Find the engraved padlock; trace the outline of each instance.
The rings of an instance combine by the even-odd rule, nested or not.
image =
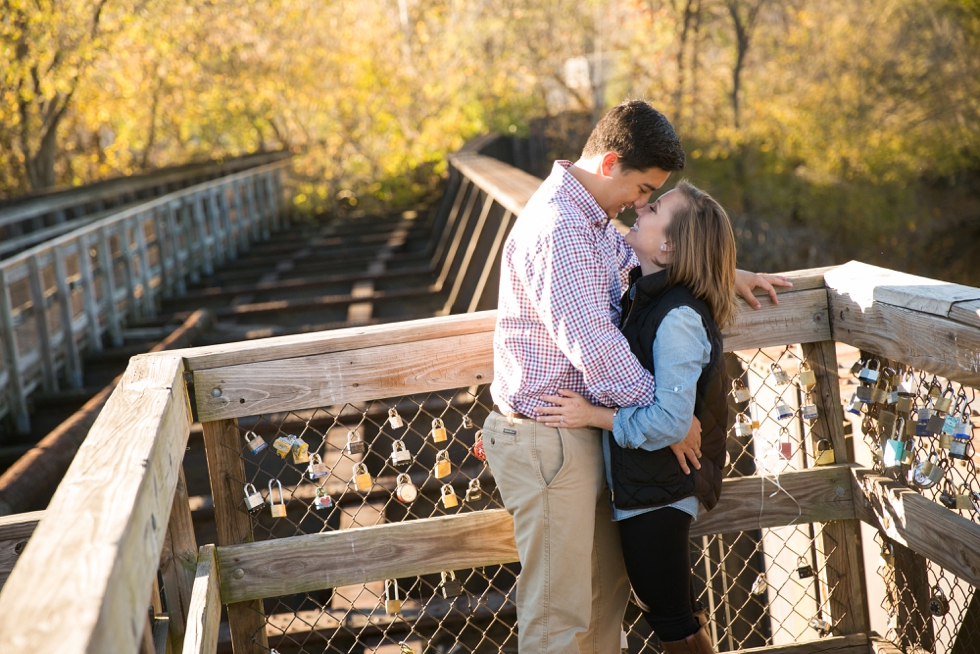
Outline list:
[[[778,420],[785,420],[794,416],[794,412],[785,402],[780,399],[776,403],[775,408],[776,416]]]
[[[735,403],[743,403],[748,402],[751,398],[751,394],[741,379],[736,378],[732,383],[732,396]]]
[[[409,464],[412,462],[412,454],[407,449],[403,441],[401,440],[395,440],[392,445],[392,452],[390,459],[393,466],[401,466]]]
[[[433,476],[439,479],[446,477],[451,473],[451,462],[448,454],[448,450],[439,450],[437,453],[433,470]]]
[[[330,509],[333,505],[333,501],[332,498],[323,488],[318,486],[316,489],[316,494],[313,503],[314,508],[318,510]]]
[[[309,463],[310,459],[308,448],[308,444],[300,437],[296,437],[293,441],[291,450],[293,463],[299,465],[305,464]]]
[[[944,617],[949,611],[949,603],[942,589],[936,584],[931,591],[933,591],[929,602],[929,610],[932,615],[936,617]]]
[[[806,393],[804,402],[801,406],[801,414],[804,419],[809,420],[813,420],[817,419],[819,415],[817,406],[812,399],[810,393]]]
[[[273,442],[273,448],[274,450],[280,458],[285,459],[289,455],[292,450],[292,443],[295,436],[287,433],[276,438]]]
[[[283,495],[281,482],[277,479],[270,479],[268,483],[268,499],[269,501],[271,514],[273,518],[281,518],[286,517],[286,509]],[[273,483],[275,483],[278,489],[279,497],[279,502],[275,502]]]
[[[935,399],[935,408],[937,412],[945,413],[949,411],[952,404],[953,396],[953,391],[950,385],[941,395],[941,396]]]
[[[445,508],[452,508],[458,506],[458,498],[452,486],[448,484],[443,484],[441,491],[441,498]]]
[[[432,421],[431,436],[434,443],[447,441],[447,432],[444,423],[441,419],[437,418]]]
[[[317,452],[309,456],[308,468],[307,472],[310,479],[316,479],[328,475],[330,471],[329,467],[323,463],[322,458]]]
[[[363,454],[367,451],[367,444],[360,436],[359,430],[353,429],[348,431],[347,436],[346,450],[350,455]]]
[[[479,479],[474,478],[469,482],[464,501],[467,502],[475,502],[481,500],[483,496],[483,494]]]
[[[471,450],[474,457],[481,461],[486,461],[486,454],[483,439],[483,434],[482,430],[478,430],[474,436],[474,444]]]
[[[870,359],[864,366],[858,374],[858,378],[862,381],[868,384],[875,384],[880,376],[880,362],[875,359]]]
[[[441,593],[444,599],[450,600],[463,594],[463,590],[461,582],[457,578],[452,570],[447,572],[441,572]]]
[[[393,615],[401,612],[402,604],[399,594],[397,579],[385,580],[385,607],[386,613]]]
[[[833,465],[835,462],[835,455],[832,443],[828,440],[824,439],[817,442],[816,445],[817,454],[815,464],[817,466]]]
[[[801,556],[798,559],[798,566],[797,571],[799,579],[811,578],[814,574],[813,569],[811,565],[807,563],[805,557]]]
[[[388,409],[388,422],[390,426],[394,429],[400,429],[404,427],[404,421],[400,416],[395,408]]]
[[[254,484],[249,483],[244,485],[245,501],[245,506],[249,512],[254,512],[259,510],[264,506],[265,501],[261,493],[256,490]]]
[[[356,463],[353,467],[353,481],[356,491],[366,491],[371,489],[373,485],[373,481],[367,467],[364,463]]]
[[[267,448],[268,445],[262,437],[253,431],[251,429],[243,435],[249,450],[253,454],[257,454]]]
[[[771,372],[776,385],[787,385],[791,381],[789,376],[776,361],[771,364]]]
[[[740,413],[736,415],[734,426],[734,432],[736,436],[751,436],[753,432],[751,423],[745,415]]]
[[[798,378],[800,387],[805,391],[810,391],[816,384],[816,375],[807,362],[803,362],[800,367],[800,370]]]
[[[402,502],[407,504],[415,501],[419,494],[418,488],[413,483],[408,474],[402,473],[397,476],[395,494],[397,499]]]

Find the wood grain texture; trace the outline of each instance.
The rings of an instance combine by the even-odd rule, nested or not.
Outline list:
[[[975,300],[971,301],[954,303],[950,310],[948,317],[952,320],[975,327],[980,328],[980,300]]]
[[[847,636],[833,637],[802,643],[769,647],[753,648],[738,650],[739,654],[869,654],[868,634],[856,634]]]
[[[216,653],[221,613],[221,605],[218,580],[219,572],[215,556],[215,545],[209,544],[200,548],[187,620],[187,627],[182,650],[183,654],[212,654]]]
[[[0,588],[2,588],[18,560],[23,550],[45,512],[41,511],[33,512],[0,517]]]
[[[248,364],[195,373],[195,392],[200,420],[205,421],[316,407],[331,404],[397,396],[488,383],[492,377],[492,336],[486,332],[433,340],[400,344],[285,360]]]
[[[0,651],[119,652],[137,650],[146,620],[146,599],[155,575],[191,421],[180,358],[162,355],[135,356],[52,498],[49,508],[0,594]]]
[[[936,563],[974,586],[980,585],[980,526],[888,478],[879,476],[870,469],[853,468],[855,510],[859,518],[884,532],[888,537]]]
[[[833,339],[893,360],[975,387],[980,387],[980,329],[945,318],[879,302],[863,307],[848,294],[829,289]]]
[[[170,646],[173,651],[179,651],[183,642],[198,554],[193,521],[189,504],[185,477],[182,465],[179,471],[178,483],[174,493],[172,509],[161,555],[159,567],[168,608]]]
[[[904,654],[900,649],[900,648],[893,643],[876,635],[872,635],[869,640],[870,649],[868,654]]]
[[[223,602],[237,602],[442,571],[499,564],[517,561],[512,519],[505,510],[489,510],[450,516],[272,540],[218,548]],[[725,480],[719,505],[692,525],[692,536],[853,517],[850,468],[839,465],[780,475],[780,484],[799,501],[799,507],[785,494],[767,497],[775,488],[771,481],[762,482],[758,477]]]
[[[496,200],[515,215],[519,215],[530,198],[542,183],[541,179],[494,158],[476,154],[462,154],[450,155],[449,162],[474,184]]]
[[[779,306],[774,306],[768,296],[759,298],[762,306],[759,310],[753,310],[741,299],[737,299],[738,313],[735,322],[723,331],[725,352],[796,343],[809,343],[831,339],[826,292],[822,289],[807,290],[783,292],[779,294]]]

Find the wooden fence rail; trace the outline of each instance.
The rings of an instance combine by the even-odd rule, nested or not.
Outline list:
[[[153,316],[160,296],[183,292],[188,282],[249,247],[249,243],[281,227],[283,194],[282,171],[290,161],[280,160],[187,188],[112,214],[0,262],[0,418],[10,413],[19,432],[29,431],[28,396],[38,388],[53,393],[64,387],[82,387],[81,355],[84,350],[101,350],[105,334],[116,345],[121,345],[126,319]]]

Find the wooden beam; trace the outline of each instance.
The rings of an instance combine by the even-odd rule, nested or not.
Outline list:
[[[905,654],[898,647],[891,642],[877,635],[871,635],[869,644],[870,646],[869,654]]]
[[[479,512],[271,540],[218,548],[218,558],[222,571],[222,601],[239,602],[393,578],[429,574],[447,570],[494,565],[518,561],[512,519],[505,510],[488,510]],[[779,475],[780,485],[797,500],[783,493],[768,497],[776,488],[771,482],[752,477],[725,480],[719,506],[692,525],[692,536],[854,517],[848,466],[833,466]]]
[[[878,475],[870,469],[857,468],[853,470],[854,483],[855,511],[859,518],[882,531],[890,538],[934,562],[974,586],[980,585],[980,525],[968,520],[893,480]]]
[[[174,493],[172,508],[159,566],[168,609],[170,646],[173,651],[180,651],[184,638],[191,599],[191,595],[198,555],[192,515],[190,509],[183,466],[179,470],[178,483]]]
[[[191,420],[180,358],[161,354],[135,357],[88,436],[51,501],[44,521],[40,523],[0,594],[0,651],[57,651],[63,654],[136,651],[146,620],[146,597],[155,576]]]
[[[831,334],[826,292],[822,289],[785,291],[779,294],[779,306],[774,306],[768,296],[759,296],[762,307],[758,310],[750,309],[742,298],[737,301],[739,311],[735,322],[723,331],[724,351],[734,351],[797,343],[809,343],[830,340]]]
[[[0,517],[0,588],[2,588],[21,555],[36,527],[45,513],[43,510]]]
[[[824,638],[809,642],[778,646],[753,648],[738,650],[738,654],[868,654],[869,650],[868,634],[856,634],[845,636]]]
[[[209,544],[200,548],[188,615],[187,628],[182,650],[183,654],[214,654],[217,649],[221,611],[221,604],[219,594],[219,570],[215,556],[215,545]]]

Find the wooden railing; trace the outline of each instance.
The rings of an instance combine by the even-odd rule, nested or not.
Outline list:
[[[62,387],[78,388],[82,384],[81,355],[84,350],[101,350],[105,333],[115,345],[122,345],[126,319],[154,316],[159,296],[184,292],[187,283],[248,248],[251,241],[263,238],[281,226],[283,191],[281,172],[290,162],[280,160],[177,191],[96,220],[0,262],[0,418],[10,412],[19,432],[29,431],[28,396],[38,388],[55,393]]]
[[[500,509],[252,543],[250,516],[242,509],[242,441],[235,422],[239,418],[487,384],[493,375],[491,343],[496,314],[486,311],[416,321],[282,337],[135,357],[69,470],[0,593],[0,651],[136,652],[149,625],[146,611],[161,565],[167,598],[190,598],[170,607],[171,642],[187,652],[215,652],[220,601],[226,604],[234,652],[268,652],[261,598],[441,571],[514,562],[516,555],[510,516]],[[906,362],[974,387],[980,385],[980,290],[913,277],[853,262],[836,268],[791,273],[795,288],[780,293],[778,307],[763,298],[761,312],[741,306],[737,322],[724,334],[726,352],[800,343],[818,379],[820,419],[812,436],[830,442],[838,464],[781,474],[779,482],[787,492],[770,495],[772,484],[757,475],[725,480],[720,506],[695,524],[697,535],[822,522],[827,575],[833,574],[830,608],[835,637],[820,641],[821,652],[887,652],[889,644],[869,640],[868,602],[858,521],[865,521],[975,587],[980,581],[980,526],[856,464],[848,457],[834,341],[857,346],[870,354]],[[203,423],[217,530],[217,543],[200,549],[195,580],[186,566],[195,548],[181,466],[193,416]],[[532,187],[505,183],[506,171],[487,161],[453,161],[458,170],[511,214],[519,213]],[[779,652],[815,652],[814,643],[782,647]]]

